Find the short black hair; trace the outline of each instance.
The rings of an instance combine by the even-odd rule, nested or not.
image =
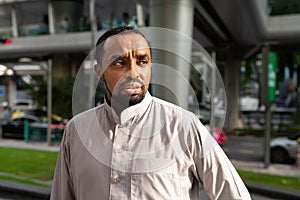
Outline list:
[[[102,35],[101,35],[97,41],[96,46],[97,46],[103,42],[110,37],[129,30],[133,30],[136,29],[132,26],[118,26],[120,27],[113,28],[107,31]],[[137,33],[141,34],[140,32],[136,30],[135,32],[139,32]]]
[[[101,35],[97,41],[96,46],[96,57],[99,64],[100,60],[100,54],[103,49],[102,48],[105,41],[106,40],[110,37],[124,32],[128,31],[128,33],[135,33],[141,35],[146,41],[150,49],[150,54],[151,52],[151,50],[150,45],[148,41],[144,35],[137,29],[133,26],[128,26],[124,25],[126,26],[119,26],[111,29],[107,31],[103,34]]]

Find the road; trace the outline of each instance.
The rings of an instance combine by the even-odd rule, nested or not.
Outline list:
[[[252,161],[263,162],[264,160],[264,139],[259,137],[249,137],[245,136],[241,137],[235,136],[228,136],[228,140],[222,145],[222,147],[224,151],[230,159],[244,161]]]

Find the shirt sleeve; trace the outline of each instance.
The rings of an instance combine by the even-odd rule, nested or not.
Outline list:
[[[68,138],[67,127],[66,127],[63,138],[61,144],[60,150],[58,156],[52,184],[51,194],[50,196],[50,200],[59,200],[57,199],[71,200],[76,199],[74,195],[73,185],[70,173],[70,153],[68,143]]]
[[[206,128],[202,125],[199,119],[195,127],[197,132],[195,148],[194,160],[197,173],[197,177],[199,178],[203,185],[204,189],[207,193],[210,198],[215,200],[232,199],[238,199],[245,200],[252,199],[245,185],[232,164],[224,152],[211,135]]]

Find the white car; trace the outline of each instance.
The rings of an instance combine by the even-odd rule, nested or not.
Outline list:
[[[298,143],[297,140],[299,140],[300,136],[300,132],[298,132],[298,133],[292,136],[288,137],[280,137],[272,139],[270,144],[271,152],[270,157],[272,162],[281,163],[286,163],[292,160],[295,160],[296,158],[297,147]]]

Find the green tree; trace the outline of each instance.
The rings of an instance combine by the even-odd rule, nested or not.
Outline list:
[[[52,103],[53,101],[53,113],[55,113],[69,119],[70,118],[72,117],[72,95],[74,82],[74,78],[67,78],[63,79],[54,79],[53,82],[53,89],[52,94],[53,98]]]
[[[72,117],[72,95],[74,80],[74,78],[55,78],[53,79],[52,92],[52,105],[53,107],[52,112],[61,116],[68,119]],[[34,82],[36,83],[29,86],[28,86],[31,91],[33,99],[37,102],[39,108],[41,109],[47,107],[47,84],[48,83],[43,80],[39,79]]]

